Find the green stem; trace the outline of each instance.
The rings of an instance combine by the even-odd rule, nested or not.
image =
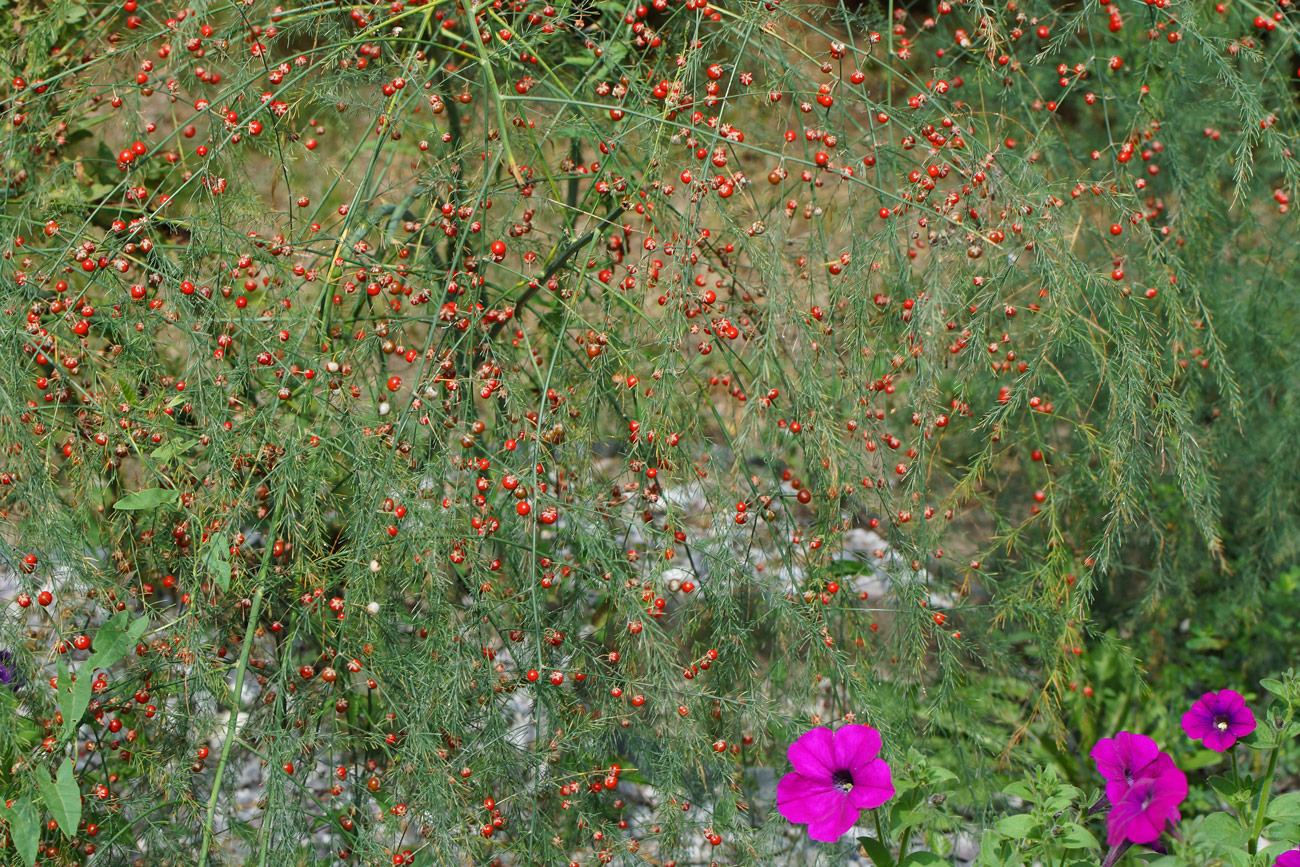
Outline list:
[[[263,598],[263,588],[259,586],[254,593],[237,669],[233,693],[232,709],[209,800],[203,831],[203,840],[198,862],[199,867],[206,867],[213,836],[212,831],[216,806],[221,790],[221,783],[235,737],[235,733],[239,714],[239,703],[250,650]]]
[[[202,845],[197,863],[198,867],[207,867],[209,853],[213,838],[212,831],[216,807],[221,791],[221,784],[236,736],[241,696],[251,648],[255,634],[263,600],[266,574],[271,563],[273,546],[272,540],[279,525],[280,512],[283,500],[277,503],[268,533],[263,557],[258,574],[236,670],[236,676],[232,694],[232,707],[204,821]]]
[[[880,817],[880,812],[878,808],[872,811],[876,832],[877,838],[887,849],[888,843],[883,832]]]
[[[481,67],[487,79],[487,87],[490,93],[499,129],[500,138],[510,173],[519,186],[525,186],[525,181],[512,153],[502,99],[498,89],[492,66],[492,62],[483,43],[480,33],[479,15],[483,9],[482,4],[476,4],[471,7],[471,25],[474,29],[472,38],[478,53]]]
[[[1258,806],[1248,847],[1249,854],[1254,855],[1257,850],[1258,841],[1263,829],[1266,811],[1278,756],[1283,742],[1282,734],[1286,731],[1289,726],[1293,711],[1289,710],[1285,720],[1277,734],[1278,741],[1271,750],[1266,773],[1262,785]]]
[[[1236,749],[1233,749],[1230,754],[1230,761],[1233,779],[1236,790],[1240,792],[1242,787],[1238,765]],[[1246,816],[1237,810],[1237,818],[1243,830],[1249,831]]]

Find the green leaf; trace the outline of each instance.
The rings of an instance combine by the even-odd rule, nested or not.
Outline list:
[[[1246,841],[1246,834],[1238,820],[1225,812],[1215,812],[1204,817],[1200,823],[1199,830],[1207,839],[1221,844],[1228,849],[1244,847]]]
[[[1287,696],[1287,692],[1285,684],[1278,680],[1270,678],[1264,678],[1259,682],[1266,690],[1277,697],[1285,700]]]
[[[72,24],[81,20],[87,16],[88,10],[84,3],[71,3],[62,5],[62,19],[65,24]]]
[[[876,838],[863,836],[857,839],[865,854],[873,863],[877,867],[894,867],[894,861],[889,848]]]
[[[1260,750],[1269,750],[1277,743],[1276,730],[1272,725],[1258,725],[1253,732],[1238,742],[1251,749]]]
[[[165,442],[152,451],[150,456],[154,459],[163,462],[173,459],[185,453],[196,444],[199,440],[186,438],[177,438]]]
[[[1280,841],[1300,842],[1300,824],[1290,823],[1272,823],[1265,826],[1262,836],[1269,840]]]
[[[945,864],[946,862],[937,855],[931,852],[913,852],[899,862],[899,867],[926,867],[926,865]]]
[[[934,779],[938,781],[946,781],[950,780],[955,781],[959,780],[958,775],[944,767],[935,765],[931,765],[930,770]]]
[[[1022,781],[1017,781],[1008,785],[1003,791],[1006,795],[1019,798],[1026,801],[1034,801],[1034,793],[1028,784]]]
[[[148,626],[148,618],[142,617],[131,620],[127,611],[120,611],[100,628],[94,640],[95,649],[87,664],[90,670],[107,668],[120,660],[145,632]]]
[[[1241,790],[1234,781],[1222,776],[1210,777],[1208,781],[1212,788],[1225,800],[1231,802],[1234,798],[1238,796]]]
[[[1259,851],[1259,855],[1262,856],[1266,864],[1273,864],[1277,856],[1290,849],[1294,848],[1294,842],[1285,840],[1272,843]]]
[[[201,568],[206,571],[211,572],[224,592],[229,590],[232,568],[228,558],[230,544],[229,537],[225,534],[218,534],[211,537],[209,544],[204,550],[200,559]]]
[[[12,807],[7,807],[0,803],[0,811],[8,822],[11,840],[21,859],[29,867],[33,867],[39,845],[40,832],[37,811],[28,798],[14,800]]]
[[[1185,771],[1198,770],[1217,764],[1222,760],[1222,754],[1211,750],[1206,749],[1196,751],[1191,757],[1180,762],[1180,768]]]
[[[75,763],[73,759],[65,759],[58,771],[55,785],[67,818],[67,824],[60,823],[60,827],[65,830],[66,835],[70,837],[75,835],[81,818],[82,806],[80,793],[75,774]]]
[[[1300,792],[1292,792],[1277,796],[1269,804],[1266,810],[1266,818],[1272,821],[1286,823],[1300,823]]]
[[[1012,839],[1026,839],[1032,836],[1034,831],[1040,825],[1032,814],[1017,814],[1000,819],[994,827],[1001,834]]]
[[[55,779],[51,779],[48,769],[43,766],[38,767],[35,776],[36,783],[46,807],[66,837],[73,837],[76,833],[82,810],[80,794],[75,777],[73,759],[65,759],[58,771]]]
[[[1100,849],[1100,844],[1096,838],[1087,828],[1075,823],[1064,826],[1064,832],[1059,840],[1066,849]]]
[[[1002,867],[1006,860],[1003,851],[1008,845],[1005,841],[1000,839],[996,833],[990,829],[985,829],[981,835],[979,850],[974,863],[976,867]]]
[[[898,827],[904,827],[922,824],[931,812],[928,805],[916,807],[893,815],[891,819],[891,825]]]
[[[117,501],[114,505],[115,510],[145,510],[152,509],[165,504],[174,504],[177,499],[177,491],[158,488],[151,488],[137,491],[130,494]]]
[[[58,662],[59,674],[59,705],[63,718],[60,740],[65,740],[74,735],[82,716],[88,707],[92,692],[93,670],[82,671],[82,676],[73,681],[70,671],[61,657]]]
[[[1074,790],[1073,787],[1068,787],[1076,793],[1074,796],[1058,794],[1046,799],[1042,804],[1042,808],[1045,812],[1053,814],[1059,813],[1069,808],[1078,794],[1078,790]]]
[[[59,659],[59,704],[63,717],[63,727],[60,734],[60,739],[65,740],[73,735],[90,702],[95,670],[109,667],[121,659],[148,627],[148,618],[142,617],[131,621],[128,612],[120,611],[99,629],[94,641],[95,649],[88,661],[81,666],[81,677],[72,682],[69,670],[63,660]]]
[[[1232,867],[1250,867],[1251,860],[1249,855],[1241,848],[1228,848],[1223,852],[1224,861]]]

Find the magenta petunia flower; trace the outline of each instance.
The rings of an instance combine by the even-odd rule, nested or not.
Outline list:
[[[1202,741],[1203,746],[1217,752],[1223,752],[1231,748],[1239,738],[1249,735],[1256,727],[1255,717],[1240,694],[1230,689],[1206,693],[1182,716],[1182,728],[1190,739]]]
[[[810,838],[824,842],[835,842],[857,823],[861,810],[878,808],[895,794],[889,765],[878,756],[882,743],[879,732],[869,726],[849,724],[834,732],[828,727],[811,728],[789,746],[787,755],[795,770],[778,781],[777,806],[781,816],[794,823],[807,824]]]
[[[1181,820],[1178,806],[1188,794],[1188,784],[1184,774],[1172,765],[1161,773],[1137,778],[1120,799],[1112,802],[1112,807],[1107,817],[1107,839],[1109,845],[1116,846],[1126,841],[1139,844],[1151,844],[1163,833],[1167,825]]]
[[[1106,796],[1112,805],[1117,804],[1137,780],[1148,777],[1159,776],[1170,771],[1177,771],[1171,758],[1160,750],[1155,741],[1146,736],[1125,731],[1117,733],[1113,738],[1105,738],[1098,741],[1090,755],[1096,763],[1098,772],[1106,779]]]
[[[1278,856],[1275,867],[1300,867],[1300,849],[1294,849],[1282,853]]]

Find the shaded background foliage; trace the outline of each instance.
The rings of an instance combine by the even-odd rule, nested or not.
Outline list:
[[[889,827],[946,854],[958,829],[977,829],[1005,808],[1004,782],[1039,762],[1081,788],[1092,784],[1083,756],[1097,738],[1126,725],[1171,740],[1184,699],[1206,688],[1250,685],[1296,656],[1296,422],[1295,27],[1287,5],[1191,3],[702,4],[194,4],[60,2],[13,6],[4,22],[3,313],[0,348],[5,643],[23,685],[0,693],[17,722],[0,733],[11,846],[54,863],[298,863],[326,855],[364,863],[751,863],[816,857],[770,806],[786,743],[809,725],[851,718],[880,727],[901,785]]]

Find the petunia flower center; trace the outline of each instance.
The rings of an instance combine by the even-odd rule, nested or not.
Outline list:
[[[833,787],[839,792],[846,794],[852,790],[854,781],[851,772],[847,769],[841,769],[834,772],[831,779]]]
[[[1221,732],[1225,732],[1229,729],[1230,722],[1229,718],[1224,715],[1216,715],[1214,719],[1214,726]]]

